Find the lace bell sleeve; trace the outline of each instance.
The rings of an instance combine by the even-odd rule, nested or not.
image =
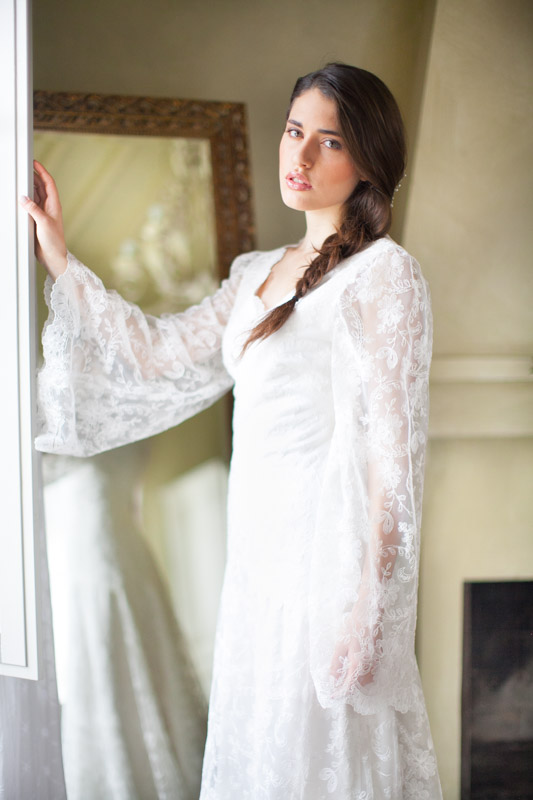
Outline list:
[[[423,475],[428,416],[428,380],[431,355],[432,329],[429,293],[416,261],[393,243],[344,290],[339,305],[332,351],[332,384],[335,425],[321,497],[312,563],[312,584],[310,594],[310,630],[311,666],[318,697],[324,707],[347,702],[359,713],[376,713],[386,705],[403,712],[414,708],[421,702],[414,651]]]
[[[43,332],[44,365],[38,375],[38,424],[37,449],[58,454],[87,456],[156,434],[177,424],[212,404],[232,386],[232,380],[222,363],[221,348],[222,335],[233,305],[242,274],[251,254],[242,255],[234,261],[229,277],[214,295],[184,312],[156,317],[148,315],[113,291],[108,291],[97,276],[69,253],[67,271],[54,282],[48,277],[44,291],[50,314]]]

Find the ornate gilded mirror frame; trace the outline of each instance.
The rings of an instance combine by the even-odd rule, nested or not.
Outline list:
[[[247,150],[245,106],[241,103],[186,100],[181,99],[57,92],[39,90],[34,93],[34,129],[50,131],[209,139],[211,149],[219,277],[227,276],[230,264],[237,254],[254,249],[254,234]]]

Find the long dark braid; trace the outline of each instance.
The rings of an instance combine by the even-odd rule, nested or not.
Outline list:
[[[340,63],[331,63],[322,69],[298,79],[291,97],[288,118],[294,99],[315,86],[336,103],[341,131],[350,155],[365,179],[359,182],[345,204],[343,220],[338,231],[328,237],[296,285],[294,296],[288,301],[272,309],[251,332],[243,348],[243,353],[253,342],[267,337],[281,328],[291,314],[297,302],[322,281],[325,275],[343,260],[358,252],[389,231],[392,217],[391,204],[395,189],[404,173],[406,153],[404,128],[399,109],[391,93],[382,81],[370,72]]]

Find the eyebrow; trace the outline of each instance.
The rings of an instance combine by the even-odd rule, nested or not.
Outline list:
[[[318,129],[319,134],[320,133],[332,135],[342,138],[342,134],[337,131],[325,129]],[[287,122],[298,127],[303,129],[302,123],[292,119],[288,119]]]

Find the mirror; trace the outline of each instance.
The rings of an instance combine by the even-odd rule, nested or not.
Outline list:
[[[158,779],[175,788],[181,780],[193,790],[199,782],[216,615],[224,565],[226,476],[230,439],[230,410],[228,398],[175,429],[145,441],[87,459],[44,456],[45,501],[59,692],[63,710],[64,759],[69,796],[76,797],[82,774],[87,797],[87,774],[92,771],[95,796],[118,796],[115,786],[134,786],[139,796],[156,796]],[[52,172],[60,189],[68,247],[112,288],[150,314],[180,311],[215,290],[237,254],[254,248],[244,109],[242,104],[168,99],[36,92],[34,96],[34,155]],[[123,753],[121,775],[97,774],[98,754],[110,749]],[[152,749],[168,763],[165,776],[152,767]]]

